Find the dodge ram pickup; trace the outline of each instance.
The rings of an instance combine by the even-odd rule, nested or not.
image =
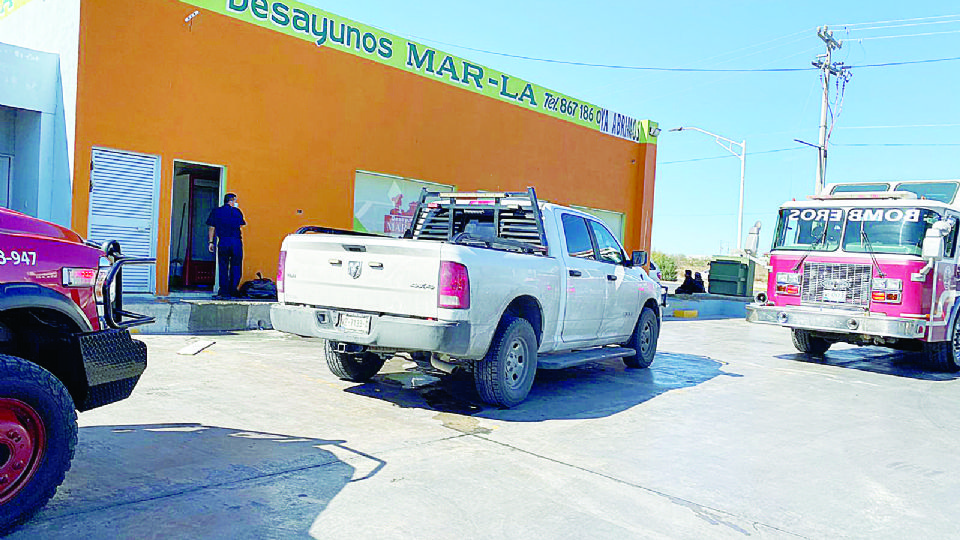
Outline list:
[[[526,399],[538,369],[557,369],[618,357],[630,368],[647,368],[654,359],[661,322],[660,286],[645,273],[646,253],[637,251],[628,258],[619,241],[601,221],[586,213],[559,205],[539,202],[532,187],[527,192],[505,193],[423,192],[409,229],[402,238],[319,227],[305,227],[283,239],[277,282],[280,301],[270,310],[273,327],[284,332],[323,339],[328,367],[341,379],[360,382],[374,377],[389,357],[404,352],[427,367],[450,373],[458,367],[472,373],[480,399],[490,404],[511,408]]]

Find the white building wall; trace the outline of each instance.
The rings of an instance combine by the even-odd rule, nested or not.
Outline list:
[[[0,121],[1,146],[14,146],[13,172],[10,206],[16,210],[64,225],[69,226],[71,221],[77,88],[80,0],[18,0],[12,9],[0,10],[0,106],[6,107]]]
[[[60,75],[63,92],[62,100],[69,168],[73,172],[73,161],[75,133],[79,48],[80,8],[81,0],[18,0],[14,10],[0,16],[0,42],[11,45],[59,55],[60,63]]]

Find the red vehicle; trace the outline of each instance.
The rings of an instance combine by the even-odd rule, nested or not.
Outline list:
[[[124,265],[153,263],[152,259],[123,258],[115,241],[102,247],[86,241],[68,229],[12,211],[0,208],[0,535],[28,518],[51,498],[71,465],[77,439],[77,413],[128,398],[146,366],[146,345],[131,338],[128,327],[151,322],[152,319],[123,311],[120,291],[121,269]]]
[[[748,321],[791,328],[794,346],[802,353],[820,355],[839,342],[921,352],[924,363],[931,369],[953,372],[960,371],[960,250],[956,250],[960,219],[960,180],[937,180],[828,185],[824,191],[806,201],[789,201],[782,206],[770,256],[767,292],[748,308]]]

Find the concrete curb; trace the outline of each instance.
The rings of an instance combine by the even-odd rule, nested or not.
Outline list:
[[[125,302],[124,309],[137,313],[150,316],[156,319],[154,323],[133,328],[134,333],[151,334],[198,333],[266,329],[272,329],[270,317],[270,308],[275,302],[194,300],[177,300],[171,301],[159,299],[149,302]]]
[[[668,297],[667,306],[664,310],[665,317],[674,317],[674,312],[680,312],[675,318],[744,318],[746,314],[746,305],[754,300],[750,297],[733,297],[711,294],[698,293],[691,295],[672,295]],[[695,316],[691,317],[691,312],[696,312]]]

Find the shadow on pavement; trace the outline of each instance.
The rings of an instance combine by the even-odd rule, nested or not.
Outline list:
[[[721,371],[722,363],[707,357],[693,355],[658,352],[650,369],[626,369],[620,359],[592,363],[562,370],[539,370],[532,389],[526,401],[511,409],[500,409],[483,403],[475,390],[472,375],[465,373],[436,378],[414,370],[397,373],[380,373],[370,382],[346,389],[350,393],[385,400],[402,407],[427,409],[450,413],[521,422],[555,419],[581,419],[606,417],[645,402],[671,390],[696,386],[726,373]]]
[[[920,353],[901,351],[877,347],[860,347],[862,348],[828,351],[824,356],[810,355],[799,353],[779,355],[775,358],[806,363],[832,366],[900,377],[931,381],[951,381],[960,379],[960,373],[950,373],[931,371],[923,367],[922,357]]]
[[[346,447],[343,441],[303,438],[191,424],[81,427],[75,459],[63,485],[48,506],[7,539],[47,538],[136,539],[159,538],[310,538],[308,531],[318,515],[348,483],[373,477],[386,463]],[[348,457],[354,465],[348,464],[338,456]]]

